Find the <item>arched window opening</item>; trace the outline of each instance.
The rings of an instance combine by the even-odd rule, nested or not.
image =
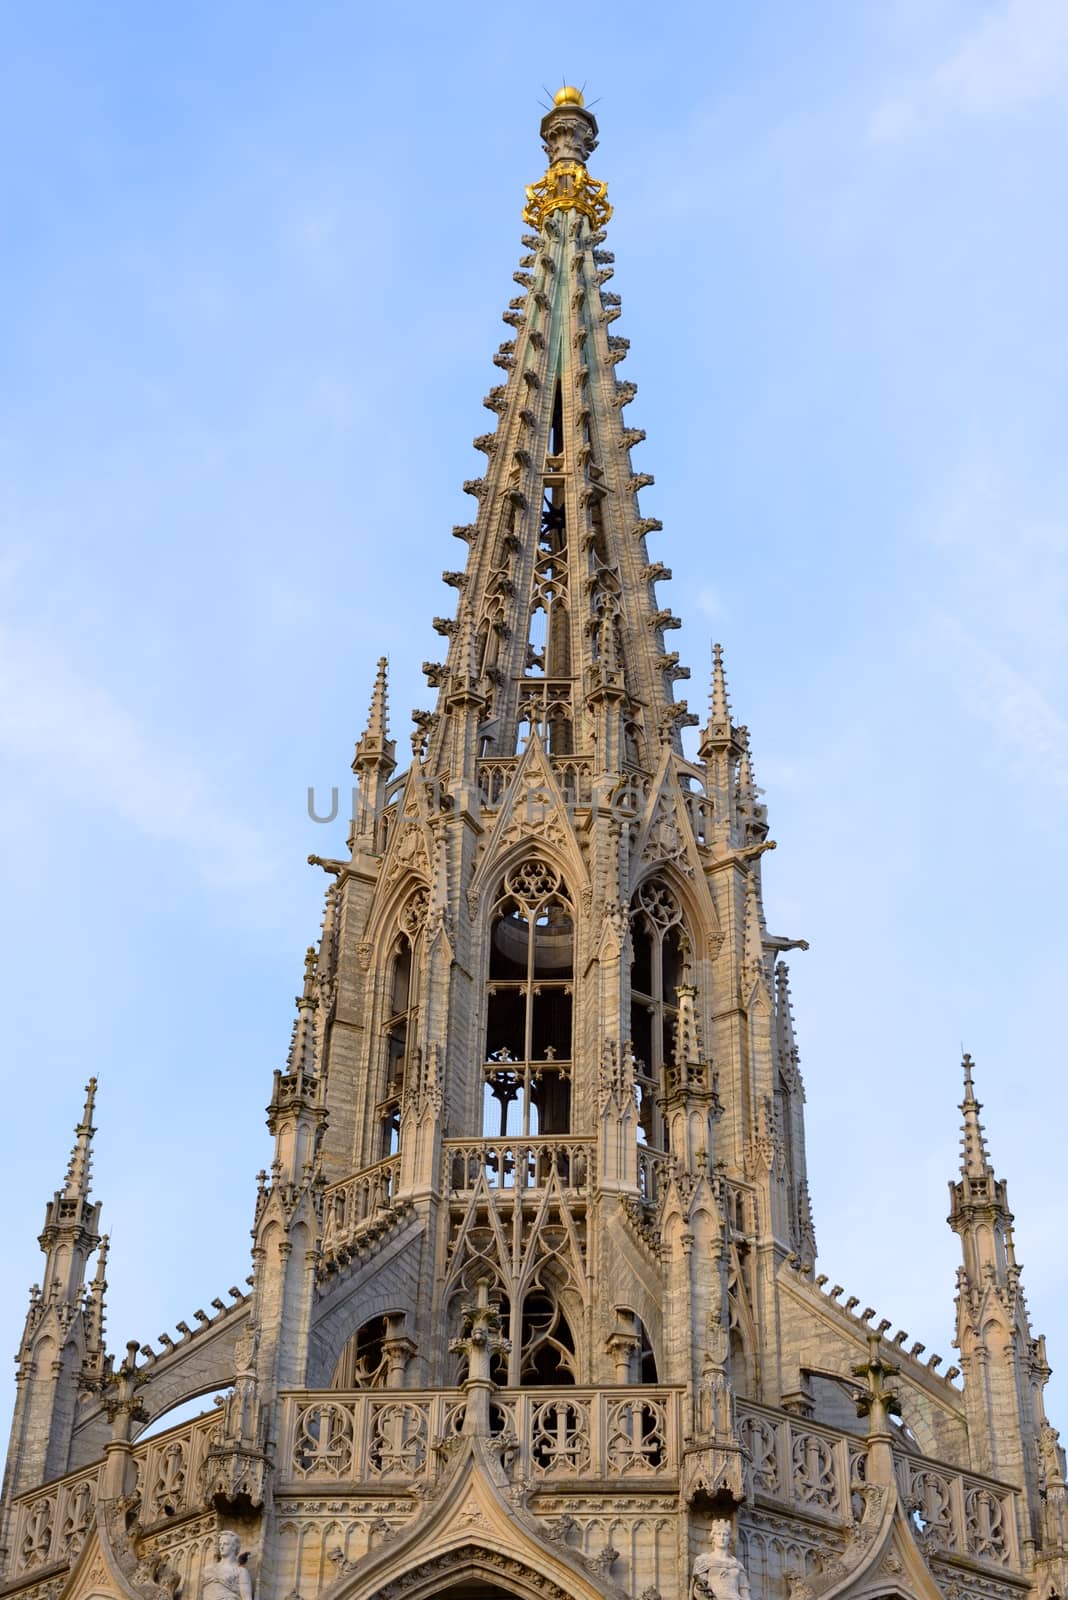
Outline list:
[[[544,676],[546,668],[548,619],[546,608],[540,597],[532,608],[529,622],[526,667],[526,676]]]
[[[337,1390],[385,1387],[388,1365],[384,1346],[388,1335],[388,1325],[386,1316],[377,1316],[364,1323],[346,1343],[335,1367],[330,1388]]]
[[[531,859],[520,863],[506,874],[491,922],[485,1049],[484,1133],[488,1138],[562,1134],[569,1131],[572,1036],[574,922],[572,905],[560,874],[545,860]]]
[[[641,1343],[638,1360],[639,1370],[639,1381],[643,1384],[655,1385],[659,1382],[655,1353],[647,1330],[643,1322],[639,1319],[638,1325],[640,1333]]]
[[[384,1081],[377,1109],[379,1128],[379,1160],[397,1152],[400,1135],[400,1110],[409,1058],[414,1041],[417,998],[416,983],[419,937],[425,915],[428,898],[426,889],[418,889],[404,906],[400,919],[401,925],[391,948],[391,961],[387,972]]]
[[[549,454],[555,457],[562,457],[564,449],[563,407],[561,386],[559,378],[555,384],[550,430]]]
[[[519,1379],[521,1386],[557,1386],[575,1383],[575,1350],[573,1334],[556,1296],[544,1290],[533,1290],[524,1297],[520,1336],[521,1360]]]
[[[631,1034],[639,1117],[638,1140],[657,1149],[666,1149],[666,1131],[661,1108],[666,1069],[673,1058],[675,1034],[678,1018],[678,988],[683,979],[683,966],[686,943],[680,908],[664,883],[653,878],[640,887],[632,907]]]

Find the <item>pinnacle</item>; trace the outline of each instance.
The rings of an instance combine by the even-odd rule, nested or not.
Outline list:
[[[91,1165],[91,1142],[96,1129],[91,1125],[97,1085],[96,1077],[91,1077],[86,1088],[86,1097],[82,1118],[75,1130],[76,1137],[65,1177],[64,1199],[85,1201],[88,1197]]]
[[[973,1063],[969,1053],[965,1053],[962,1062],[965,1094],[960,1106],[963,1116],[961,1172],[963,1176],[973,1179],[985,1179],[992,1176],[992,1169],[986,1148],[983,1127],[979,1120],[981,1105],[975,1098],[972,1074]]]
[[[370,703],[366,729],[357,744],[353,764],[353,771],[359,770],[362,765],[392,766],[396,745],[389,739],[388,714],[388,657],[379,657]]]
[[[731,714],[724,668],[722,647],[718,642],[713,644],[713,664],[710,703],[710,723],[729,723]]]
[[[742,737],[742,750],[739,764],[737,786],[739,800],[750,805],[757,799],[757,790],[753,773],[749,729],[744,726],[738,730]]]
[[[294,1025],[288,1057],[287,1070],[289,1074],[312,1078],[316,1076],[316,1053],[314,1015],[315,1001],[316,953],[313,947],[309,947],[305,955],[303,991],[296,1001],[298,1015]]]

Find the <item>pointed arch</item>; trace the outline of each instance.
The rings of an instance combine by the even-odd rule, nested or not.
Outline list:
[[[635,1082],[638,1095],[638,1129],[640,1141],[656,1149],[666,1149],[667,1131],[661,1105],[674,1052],[679,1013],[679,991],[685,979],[691,948],[691,938],[679,897],[673,893],[663,873],[645,876],[633,893],[630,910],[630,1035],[635,1065]]]
[[[484,1135],[495,1138],[568,1133],[570,1125],[570,1097],[575,957],[575,906],[563,874],[545,854],[528,851],[502,874],[489,910],[484,1047]]]

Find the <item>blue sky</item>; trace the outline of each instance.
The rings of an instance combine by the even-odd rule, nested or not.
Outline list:
[[[1052,1419],[1068,1421],[1068,1272],[1063,1245],[1065,799],[1068,794],[1068,511],[1064,163],[1068,131],[1068,10],[1061,0],[857,0],[613,7],[273,5],[71,6],[45,3],[7,13],[0,126],[5,324],[0,445],[0,737],[6,1106],[1,1171],[8,1236],[0,1347],[15,1351],[45,1198],[61,1179],[86,1077],[100,1076],[95,1186],[112,1239],[109,1338],[151,1340],[246,1276],[255,1171],[271,1159],[262,1109],[285,1053],[304,946],[317,934],[323,881],[304,858],[340,849],[345,829],[310,822],[305,791],[345,783],[379,653],[390,655],[396,733],[428,695],[418,665],[441,652],[429,620],[451,604],[437,573],[455,564],[463,497],[519,248],[521,189],[544,169],[537,133],[542,85],[585,81],[602,127],[592,171],[609,181],[634,424],[648,430],[637,463],[658,478],[642,507],[665,522],[651,553],[671,565],[691,704],[703,704],[710,638],[723,639],[736,718],[749,724],[778,849],[764,874],[773,929],[812,942],[792,965],[821,1270],[950,1361],[956,1242],[943,1222],[957,1154],[960,1046],[973,1051],[993,1157],[1010,1186],[1033,1324],[1049,1336]]]

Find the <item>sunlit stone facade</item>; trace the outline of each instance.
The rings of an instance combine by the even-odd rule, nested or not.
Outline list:
[[[110,1356],[103,1345],[104,1248],[89,1182],[93,1089],[40,1240],[47,1262],[25,1324],[3,1506],[7,1590],[29,1600],[195,1600],[280,1600],[522,1597],[759,1600],[900,1595],[925,1600],[1063,1600],[1068,1569],[1064,1457],[1041,1409],[1046,1359],[1027,1322],[1004,1185],[992,1173],[966,1062],[963,1155],[949,1219],[961,1242],[956,1368],[941,1365],[816,1270],[799,1068],[784,957],[798,942],[766,927],[761,874],[772,843],[744,728],[733,720],[719,648],[695,759],[685,756],[679,730],[700,721],[673,689],[688,673],[664,641],[677,620],[656,597],[668,569],[650,556],[639,494],[652,480],[631,457],[644,435],[627,420],[636,386],[622,379],[606,189],[586,171],[598,131],[578,92],[566,90],[541,124],[549,171],[527,194],[526,230],[487,406],[495,425],[475,442],[486,461],[460,541],[453,614],[435,621],[445,660],[424,667],[437,702],[414,719],[411,762],[401,771],[389,730],[384,662],[354,759],[361,800],[344,859],[315,861],[327,880],[322,937],[309,953],[291,1048],[267,1110],[275,1157],[256,1194],[251,1292],[231,1290],[166,1340]],[[208,1415],[141,1439],[148,1423],[212,1388],[225,1397]]]

